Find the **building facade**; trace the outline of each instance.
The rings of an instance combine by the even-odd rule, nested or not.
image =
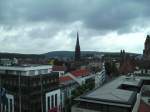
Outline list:
[[[148,35],[147,35],[144,46],[143,54],[143,58],[146,60],[150,60],[150,36]]]
[[[59,83],[59,75],[56,73],[51,73],[52,67],[48,65],[28,65],[24,66],[0,66],[0,73],[1,87],[5,88],[7,93],[11,94],[14,100],[13,101],[12,109],[9,110],[15,110],[9,112],[50,112],[48,107],[49,107],[47,100],[49,99],[49,95],[53,93],[56,98],[55,99],[59,99],[60,95]],[[58,100],[57,103],[57,108],[60,103],[60,100]],[[53,105],[50,109],[56,108],[56,105],[54,107]],[[56,100],[54,100],[55,104],[56,104]],[[53,100],[53,99],[50,99],[52,102]]]
[[[61,100],[60,102],[61,99],[60,97],[61,95],[60,91],[61,93],[60,89],[56,89],[58,90],[51,91],[46,93],[45,97],[46,101],[46,112],[61,112]]]

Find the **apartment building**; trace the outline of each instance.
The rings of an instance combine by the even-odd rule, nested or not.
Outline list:
[[[0,86],[1,88],[5,88],[7,94],[9,94],[7,97],[7,102],[11,101],[11,104],[13,105],[6,105],[5,108],[6,110],[7,108],[8,112],[49,112],[54,109],[57,110],[59,110],[60,102],[60,98],[59,79],[59,74],[57,73],[51,73],[52,69],[52,66],[48,65],[20,65],[16,66],[0,66]],[[11,95],[12,99],[10,101],[9,98]]]

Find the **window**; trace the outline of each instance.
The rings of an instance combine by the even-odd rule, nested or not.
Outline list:
[[[55,107],[57,107],[57,94],[55,94]]]
[[[27,72],[26,71],[22,71],[21,74],[22,75],[27,75]]]
[[[35,71],[34,70],[30,70],[29,75],[35,75]]]
[[[12,105],[12,99],[10,99],[10,112],[12,112],[12,107],[13,103]]]
[[[41,69],[41,74],[47,74],[48,72],[48,70],[47,69],[43,69],[42,71]]]
[[[63,76],[65,74],[62,72],[61,71],[60,76]]]
[[[1,75],[2,74],[5,74],[5,70],[0,70]]]
[[[54,95],[52,95],[51,98],[51,107],[54,108]]]
[[[50,108],[50,97],[48,97],[48,111]]]

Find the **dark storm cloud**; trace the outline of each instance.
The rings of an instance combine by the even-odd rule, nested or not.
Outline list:
[[[137,19],[140,18],[145,18],[145,14],[147,7],[145,4],[141,4],[140,2],[130,0],[130,1],[115,0],[115,1],[110,2],[106,1],[102,7],[97,6],[97,9],[90,14],[92,15],[86,18],[88,19],[85,19],[85,26],[86,24],[89,28],[90,27],[94,28],[98,30],[98,29],[105,30],[123,30],[121,29],[128,30],[132,30],[129,28],[132,28],[132,25],[139,25],[142,23],[137,23]],[[149,15],[146,16],[149,17]],[[142,22],[144,21],[139,21]]]
[[[23,24],[31,22],[42,22],[49,21],[59,23],[67,23],[65,24],[71,23],[75,21],[81,21],[85,27],[87,27],[93,29],[104,31],[112,31],[114,30],[121,31],[122,29],[130,31],[133,25],[140,25],[144,19],[146,19],[150,17],[149,12],[150,8],[149,7],[150,1],[148,0],[0,0],[0,24],[5,24],[3,25],[10,24],[14,25],[17,24]],[[137,18],[142,18],[142,21],[136,21],[140,19]]]

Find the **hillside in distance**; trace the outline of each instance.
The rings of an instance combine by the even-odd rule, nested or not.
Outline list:
[[[29,54],[13,53],[0,53],[0,58],[23,58],[21,59],[26,58],[74,58],[74,51],[54,51],[50,52],[42,54]],[[82,56],[89,55],[102,55],[116,57],[114,56],[119,56],[120,54],[120,52],[105,52],[89,51],[82,51],[81,54]],[[131,53],[127,53],[131,55],[138,56],[142,54]]]
[[[54,58],[56,57],[59,58],[65,57],[70,58],[74,57],[74,51],[53,51],[51,52],[50,52],[43,54],[47,56],[45,57]],[[90,51],[82,51],[81,53],[82,57],[84,55],[94,55],[92,54],[99,55],[104,55],[115,56],[119,56],[120,54],[120,52],[104,52]],[[133,53],[129,53],[127,54],[134,55],[141,55],[139,54]]]
[[[8,59],[16,58],[23,58],[21,59],[28,58],[45,58],[45,55],[43,54],[28,54],[14,53],[0,53],[0,58],[10,58]]]

